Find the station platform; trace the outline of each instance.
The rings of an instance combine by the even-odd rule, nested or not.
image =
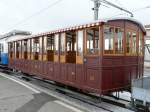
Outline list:
[[[147,104],[145,103],[150,103],[150,76],[146,77],[144,77],[140,79],[133,80],[132,83],[132,97],[133,99],[142,101],[143,105]]]
[[[30,85],[18,79],[11,76],[9,76],[3,73],[0,73],[0,112],[87,112],[84,110],[82,110],[68,104],[67,104],[60,100],[55,97],[54,97],[43,92],[38,90],[39,89],[34,88]]]

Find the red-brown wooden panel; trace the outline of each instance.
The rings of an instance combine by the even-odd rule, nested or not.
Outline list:
[[[113,88],[121,87],[125,84],[123,83],[124,81],[124,69],[123,71],[122,67],[115,67],[113,68],[112,69],[112,84]]]
[[[65,82],[67,80],[66,69],[66,64],[62,63],[60,63],[60,73],[61,77],[60,75],[61,81],[61,82]]]
[[[97,89],[100,88],[100,80],[101,82],[100,78],[100,74],[98,69],[95,69],[87,68],[86,79],[85,78],[86,83],[86,87],[87,86],[91,88]]]
[[[106,90],[111,88],[113,83],[112,80],[112,76],[113,78],[112,73],[112,69],[103,69],[102,72],[102,83],[101,81],[102,85],[102,90]]]
[[[54,63],[54,77],[56,81],[60,81],[60,63]]]
[[[47,65],[47,70],[48,72],[47,77],[52,80],[54,77],[54,71],[53,62],[48,62]]]
[[[69,63],[67,65],[67,82],[72,85],[74,85],[76,81],[76,70],[75,66],[77,65]]]
[[[85,76],[84,69],[84,65],[80,64],[77,64],[76,67],[76,83],[78,87],[83,88],[84,85],[85,87],[84,83],[85,85]]]

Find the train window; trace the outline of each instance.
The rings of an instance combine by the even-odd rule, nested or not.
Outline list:
[[[127,35],[126,38],[126,54],[131,55],[136,55],[137,53],[137,34],[136,33],[132,31],[128,31],[126,35]]]
[[[43,39],[43,60],[46,61],[47,61],[47,36],[44,36]]]
[[[65,55],[65,33],[62,33],[60,39],[60,53],[61,55]]]
[[[104,53],[107,54],[113,54],[114,46],[114,27],[105,26],[104,29]]]
[[[21,41],[17,41],[16,44],[16,58],[21,58]]]
[[[59,34],[56,34],[55,37],[54,42],[55,40],[54,46],[55,44],[55,54],[58,55],[59,53]]]
[[[78,31],[77,42],[77,56],[82,56],[83,54],[83,31],[81,30],[82,31]]]
[[[60,36],[60,62],[62,62],[62,63],[66,62],[65,54],[66,50],[65,46],[66,42],[65,33],[61,33]]]
[[[123,29],[119,28],[115,28],[115,54],[122,54],[123,52],[123,31],[124,33]]]
[[[23,40],[22,43],[22,47],[23,55],[23,59],[27,59],[27,40]]]
[[[84,33],[83,35],[84,31],[83,30],[79,30],[81,31],[78,31],[77,38],[77,52],[76,63],[81,64],[83,63],[83,43]]]
[[[135,32],[132,32],[132,54],[135,55],[137,54],[137,49],[136,51],[137,47],[137,43],[136,45],[137,41],[136,43],[137,36]]]
[[[42,60],[42,55],[43,51],[42,46],[42,37],[39,37],[39,60]]]
[[[59,55],[58,57],[59,53],[59,34],[55,34],[54,43],[54,52],[55,50],[54,55],[54,61],[57,62],[59,61]]]
[[[142,40],[143,36],[142,32],[140,32],[139,35],[139,54],[142,55],[143,55],[143,38]]]
[[[40,50],[39,45],[39,38],[37,38],[33,39],[33,41],[32,52],[34,56],[33,58],[34,60],[38,60],[39,58],[39,48]]]
[[[66,48],[67,48],[66,61],[69,63],[76,63],[76,35],[77,37],[76,31],[68,31],[70,32],[66,32]]]
[[[95,28],[90,28],[86,30],[86,45],[87,55],[98,55],[99,53],[99,27]]]
[[[31,47],[31,39],[28,39],[27,42],[27,51],[28,59],[30,59]]]
[[[14,53],[13,43],[11,43],[13,42],[9,43],[9,46],[10,58],[13,58],[13,51]]]
[[[54,59],[54,35],[49,35],[47,38],[47,61],[53,61]]]
[[[132,43],[131,44],[132,40],[132,33],[131,32],[127,32],[126,41],[126,52],[127,54],[131,54],[132,52],[132,45],[131,47]]]
[[[0,44],[0,53],[3,52],[4,52],[4,44]]]

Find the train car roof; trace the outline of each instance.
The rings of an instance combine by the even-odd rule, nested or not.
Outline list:
[[[44,36],[52,34],[61,33],[62,32],[74,30],[78,30],[84,28],[88,28],[89,27],[101,25],[101,24],[113,21],[116,21],[123,20],[132,22],[138,25],[145,34],[146,32],[146,31],[143,25],[142,24],[142,23],[135,19],[126,17],[119,17],[117,18],[112,18],[102,19],[86,23],[78,25],[76,25],[69,27],[64,28],[52,31],[45,32],[41,33],[28,36],[24,38],[25,39],[31,38]],[[18,39],[16,40],[13,41],[22,40],[24,40],[22,39]]]

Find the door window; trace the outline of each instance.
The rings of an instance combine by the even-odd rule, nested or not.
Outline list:
[[[86,30],[86,51],[87,55],[98,55],[99,53],[99,27],[95,27],[97,28],[90,28]]]

